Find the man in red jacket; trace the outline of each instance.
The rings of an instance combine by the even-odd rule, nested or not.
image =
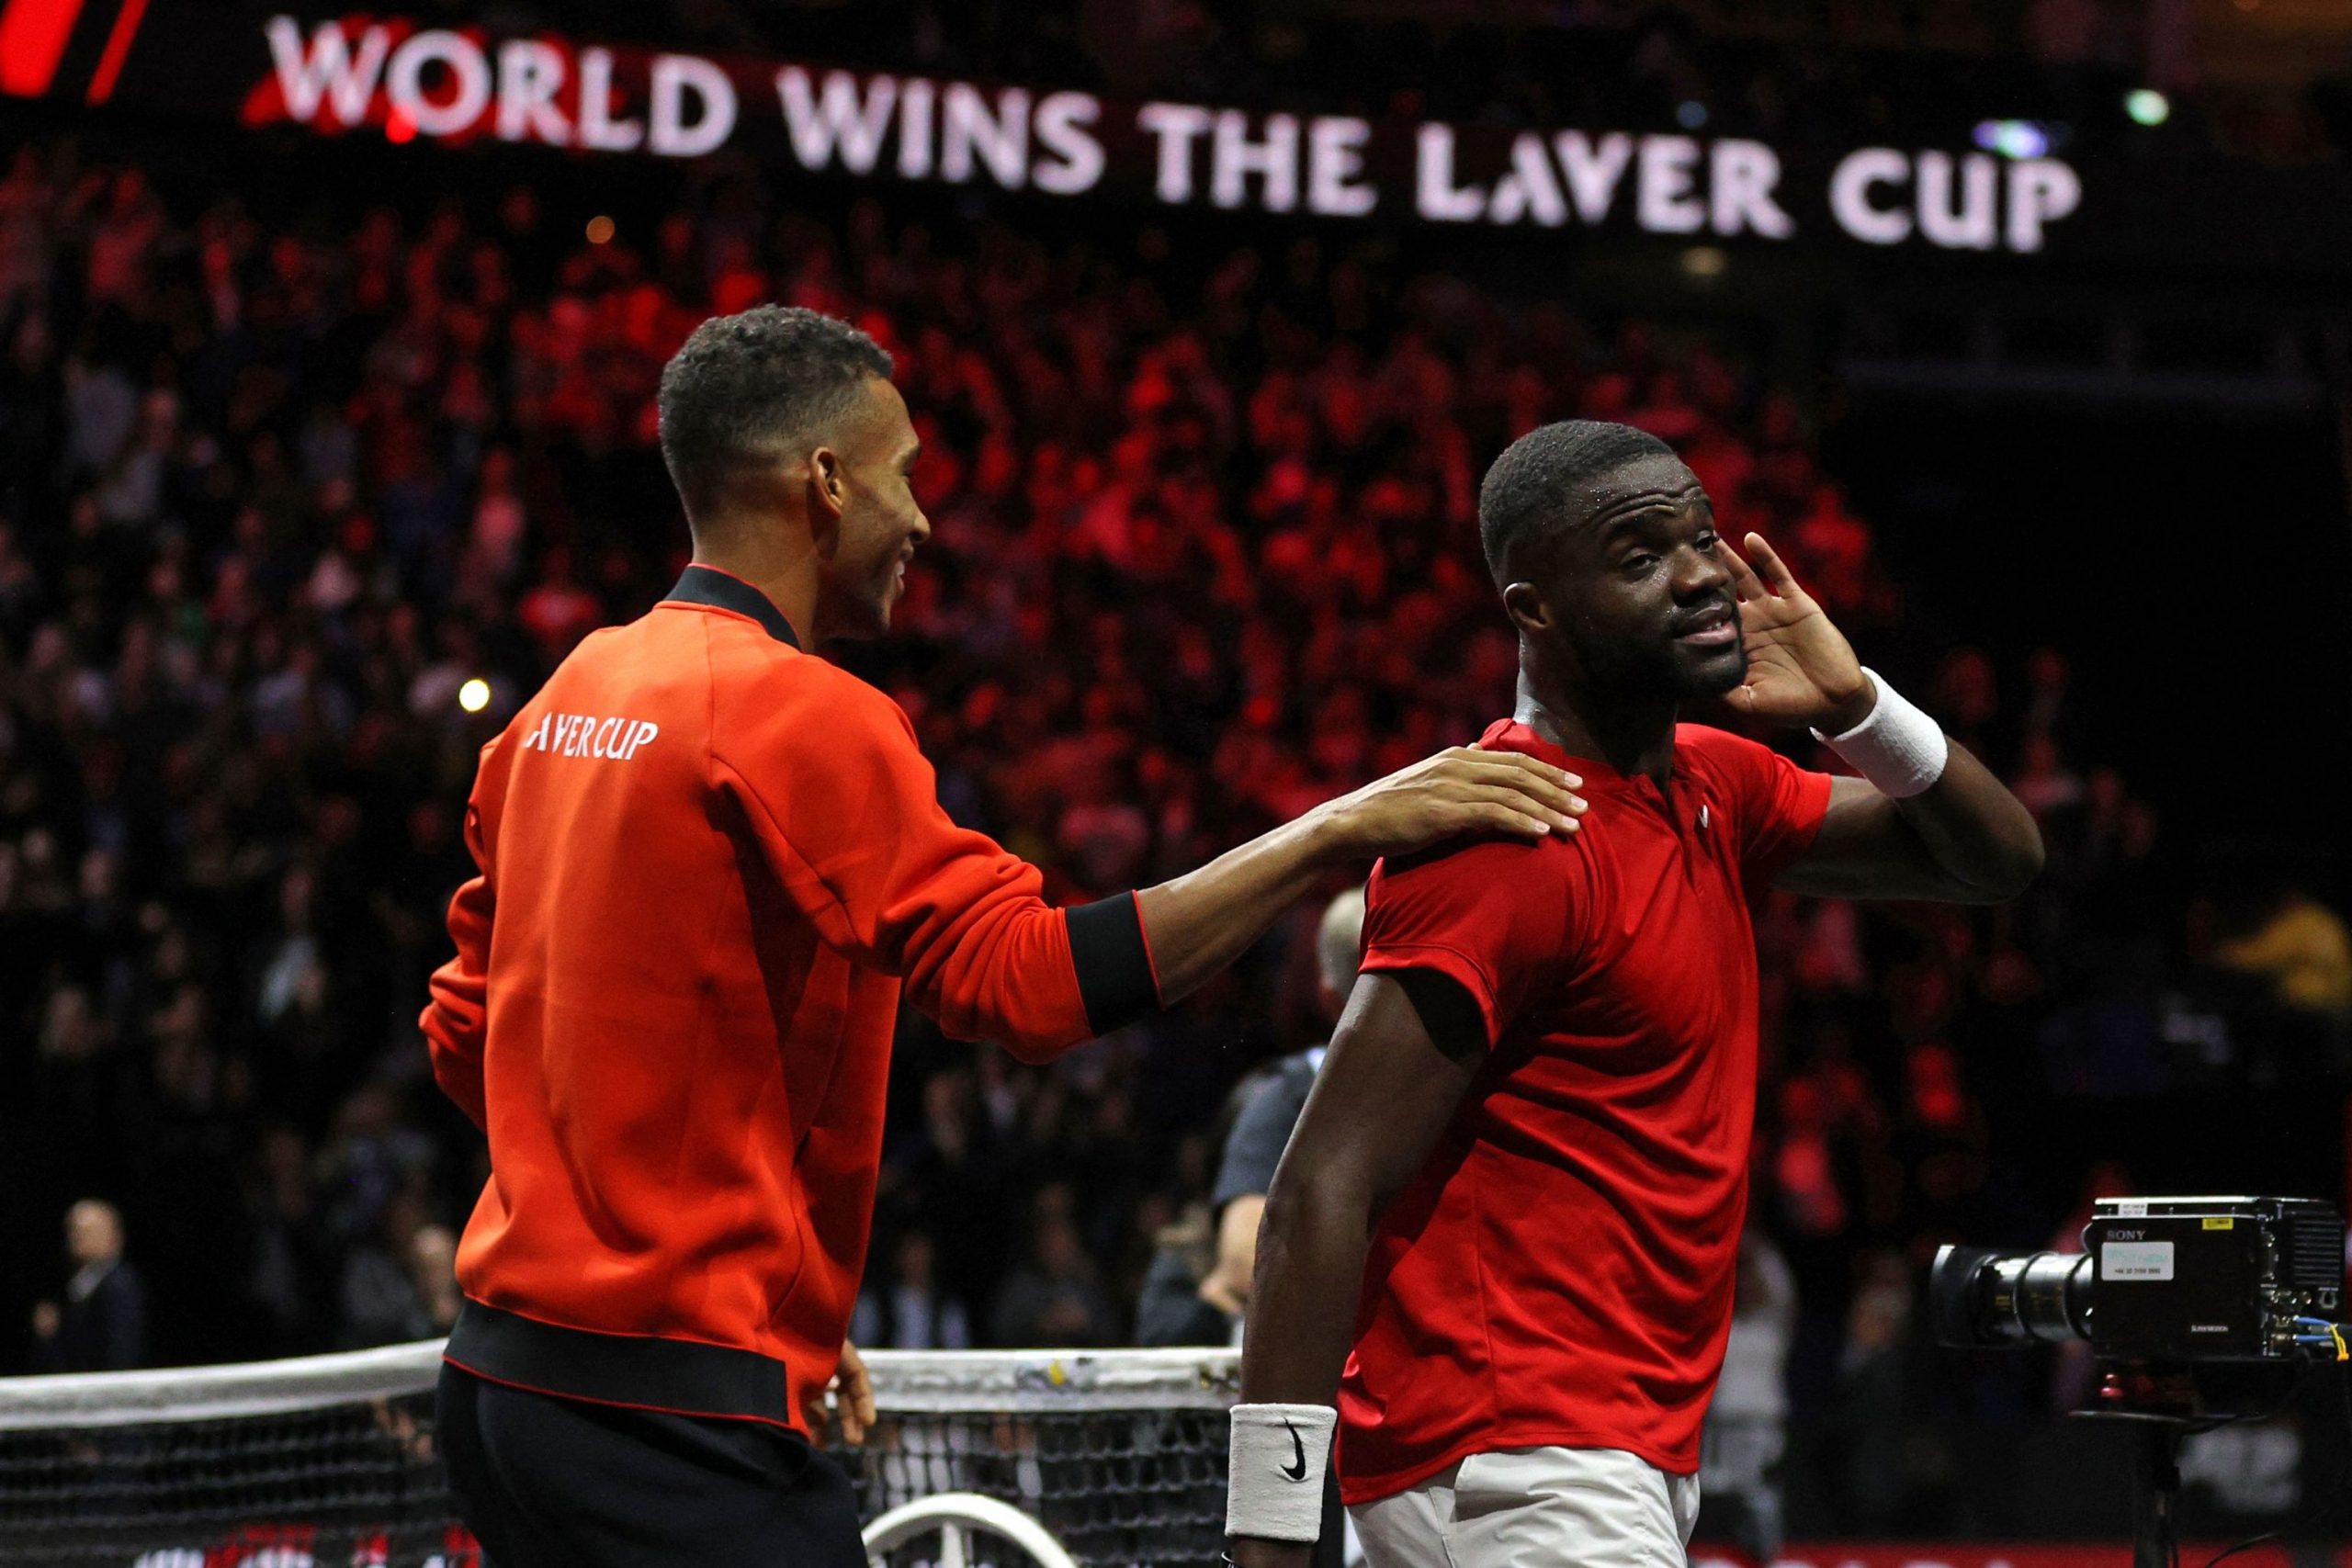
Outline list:
[[[905,715],[884,695],[810,651],[829,638],[882,634],[928,525],[910,484],[918,444],[886,353],[846,323],[774,306],[705,322],[667,367],[659,390],[662,450],[690,521],[695,563],[648,615],[588,636],[483,754],[466,823],[480,874],[458,891],[448,916],[458,956],[435,974],[422,1021],[439,1082],[489,1135],[492,1170],[457,1259],[465,1299],[439,1389],[442,1445],[463,1515],[498,1565],[862,1563],[850,1485],[807,1436],[838,1365],[852,1438],[872,1406],[843,1337],[862,1270],[881,1143],[888,1048],[902,988],[948,1032],[1041,1061],[1178,998],[1242,952],[1332,864],[1475,832],[1533,839],[1576,829],[1574,777],[1521,753],[1454,750],[1329,804],[1169,884],[1064,911],[1043,903],[1039,872],[945,817]]]

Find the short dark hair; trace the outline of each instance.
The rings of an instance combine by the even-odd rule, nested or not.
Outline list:
[[[846,321],[804,308],[768,305],[703,321],[665,366],[658,389],[661,449],[673,481],[689,508],[711,496],[734,468],[774,457],[784,444],[810,436],[854,407],[857,393],[867,378],[889,378],[894,361],[870,336]]]
[[[1577,483],[1637,459],[1675,453],[1665,442],[1635,427],[1612,423],[1576,420],[1545,424],[1519,438],[1494,461],[1483,479],[1479,499],[1480,539],[1498,587],[1508,585],[1510,567],[1531,548],[1548,546],[1562,525],[1577,521],[1563,513],[1567,493]]]

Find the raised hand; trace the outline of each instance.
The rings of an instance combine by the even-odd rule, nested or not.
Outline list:
[[[1851,728],[1868,716],[1876,694],[1849,643],[1761,535],[1750,531],[1743,541],[1747,559],[1726,543],[1719,547],[1722,559],[1733,576],[1747,660],[1746,679],[1726,699],[1742,715],[1778,723],[1808,725],[1834,736]]]
[[[1473,831],[1536,840],[1550,832],[1573,833],[1587,803],[1573,792],[1583,780],[1524,753],[1464,747],[1442,751],[1319,807],[1342,849],[1353,856],[1374,856],[1406,852]]]

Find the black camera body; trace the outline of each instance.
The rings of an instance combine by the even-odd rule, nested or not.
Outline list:
[[[2310,1199],[2193,1198],[2100,1200],[2082,1239],[2095,1269],[2089,1338],[2100,1357],[2149,1361],[2300,1359],[2295,1318],[2336,1318],[2345,1280],[2344,1224],[2330,1206]]]
[[[2009,1254],[1947,1246],[1938,1255],[1928,1291],[1939,1340],[1963,1348],[2084,1338],[2102,1359],[2166,1364],[2307,1359],[2296,1319],[2336,1319],[2345,1288],[2344,1222],[2332,1205],[2308,1199],[2232,1197],[2099,1199],[2083,1235],[2083,1254]]]

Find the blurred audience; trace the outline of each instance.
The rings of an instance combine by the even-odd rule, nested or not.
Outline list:
[[[956,1350],[971,1348],[975,1343],[967,1310],[961,1302],[942,1292],[934,1274],[934,1246],[926,1231],[912,1228],[900,1235],[889,1253],[888,1276],[869,1282],[858,1298],[851,1326],[851,1340],[864,1347],[911,1350]]]
[[[1745,1325],[1783,1358],[1792,1419],[1840,1397],[1865,1426],[1915,1393],[1916,1278],[1939,1240],[2035,1244],[2070,1203],[2082,1170],[2030,1168],[2007,1145],[2064,1101],[2146,1098],[2241,1070],[2341,1074],[2348,953],[2342,919],[2305,891],[2194,905],[2157,811],[2086,747],[2084,683],[2056,649],[1905,649],[1903,596],[1869,519],[1820,467],[1806,413],[1720,334],[1680,335],[1423,276],[1313,233],[1242,250],[1159,230],[1051,240],[992,221],[780,201],[744,175],[715,174],[648,233],[568,243],[524,187],[472,211],[455,199],[305,215],[254,197],[164,188],[59,142],[18,144],[0,178],[0,1063],[1,1234],[28,1310],[58,1206],[92,1190],[115,1200],[18,1363],[91,1366],[288,1355],[438,1333],[455,1303],[450,1255],[486,1169],[480,1136],[434,1091],[413,1023],[467,856],[463,808],[477,750],[589,628],[639,614],[674,579],[686,542],[653,442],[652,389],[663,359],[703,315],[768,298],[852,315],[891,347],[925,444],[917,483],[935,526],[888,641],[840,655],[908,710],[951,813],[1039,863],[1064,902],[1152,880],[1479,728],[1510,702],[1514,650],[1476,552],[1475,491],[1483,462],[1533,423],[1571,414],[1631,420],[1677,440],[1709,485],[1726,534],[1760,528],[1905,687],[2018,784],[2045,826],[2052,869],[2014,908],[1947,912],[1760,899],[1766,1057]],[[886,1345],[1123,1343],[1158,1241],[1179,1242],[1183,1335],[1223,1337],[1247,1289],[1240,1186],[1219,1179],[1218,1111],[1244,1076],[1326,1038],[1336,979],[1318,974],[1316,908],[1303,906],[1249,961],[1170,1013],[1041,1069],[904,1021],[860,1334]],[[1893,1517],[1912,1483],[1854,1472],[1854,1517]],[[138,1236],[152,1334],[119,1236]]]
[[[1039,1194],[1029,1254],[1005,1279],[991,1305],[989,1326],[995,1344],[1017,1347],[1094,1347],[1114,1342],[1118,1334],[1108,1301],[1099,1286],[1097,1267],[1088,1253],[1070,1215],[1069,1188],[1056,1182]]]
[[[1205,1204],[1193,1205],[1188,1219],[1164,1233],[1138,1299],[1135,1338],[1145,1346],[1218,1343],[1237,1338],[1251,1293],[1259,1231],[1276,1168],[1306,1101],[1327,1047],[1319,1043],[1244,1079],[1229,1100],[1214,1187]],[[1351,886],[1326,904],[1314,931],[1315,1008],[1326,1030],[1337,1026],[1355,981],[1365,911],[1364,889]]]

